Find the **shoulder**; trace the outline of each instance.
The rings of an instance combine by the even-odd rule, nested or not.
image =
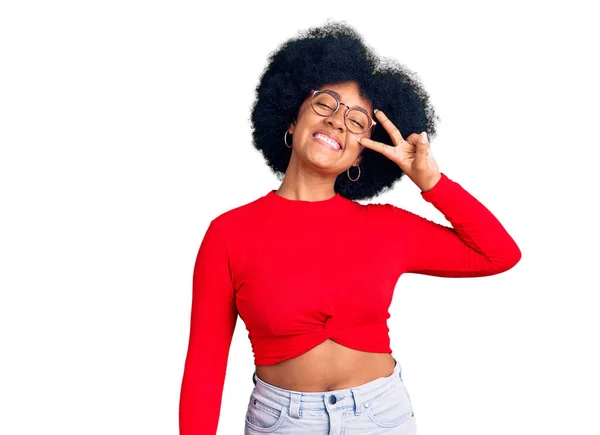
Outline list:
[[[229,254],[234,251],[239,244],[247,236],[251,223],[256,221],[260,216],[259,210],[261,203],[261,198],[221,211],[217,211],[209,220],[203,238],[203,243],[215,247],[214,249],[224,249]]]
[[[409,219],[413,216],[417,216],[415,214],[405,209],[395,205],[388,203],[371,203],[363,205],[365,215],[370,218],[377,219],[393,218],[395,219],[402,218]]]
[[[253,200],[223,211],[217,213],[211,221],[211,225],[229,231],[233,231],[237,228],[239,228],[245,223],[251,222],[260,218],[261,214],[264,210],[264,200],[265,196],[262,196]]]

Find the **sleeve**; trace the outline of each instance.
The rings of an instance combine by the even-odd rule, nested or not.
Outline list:
[[[179,416],[180,435],[201,435],[216,434],[220,413],[223,389],[230,346],[238,315],[236,306],[227,250],[218,223],[213,220],[210,224],[201,243],[196,259],[193,274],[191,313],[189,341],[180,393]]]
[[[490,211],[459,184],[451,180],[442,172],[440,179],[432,189],[421,193],[422,197],[436,207],[453,226],[450,227],[436,223],[405,210],[392,206],[396,216],[396,222],[401,219],[403,226],[404,240],[408,240],[408,250],[404,257],[404,272],[444,277],[477,277],[493,275],[506,271],[518,263],[521,257],[521,251],[513,239],[498,220]]]

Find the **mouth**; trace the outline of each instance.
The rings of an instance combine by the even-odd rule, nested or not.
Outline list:
[[[338,139],[327,134],[321,131],[317,131],[312,134],[312,138],[316,140],[322,144],[337,151],[341,151],[343,148],[341,144]]]

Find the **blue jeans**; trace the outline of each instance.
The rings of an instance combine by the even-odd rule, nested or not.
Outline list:
[[[279,388],[263,381],[253,374],[254,388],[251,395],[246,414],[244,435],[270,434],[289,435],[416,435],[416,422],[410,398],[402,380],[400,365],[397,360],[392,374],[352,388],[322,392],[298,392]]]

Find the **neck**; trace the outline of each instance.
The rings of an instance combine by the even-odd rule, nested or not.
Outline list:
[[[289,199],[309,201],[321,201],[331,198],[336,194],[334,186],[337,175],[333,174],[326,174],[319,172],[313,168],[300,165],[293,152],[281,185],[276,191],[279,195]]]

